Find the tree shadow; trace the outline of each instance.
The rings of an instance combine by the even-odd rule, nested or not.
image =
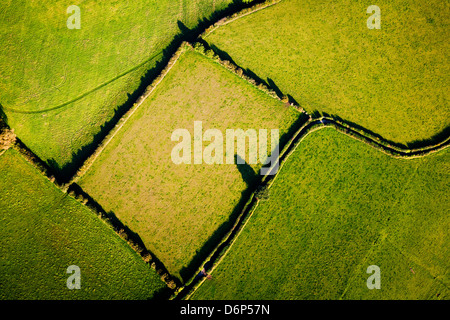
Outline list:
[[[235,154],[234,159],[238,170],[247,186],[245,190],[241,192],[240,200],[230,215],[227,221],[221,224],[208,239],[206,242],[190,262],[187,267],[182,268],[180,272],[183,282],[185,282],[191,278],[196,270],[198,270],[207,257],[211,254],[211,252],[224,237],[231,230],[237,219],[241,214],[250,196],[255,190],[261,178],[246,161],[236,154]],[[199,272],[194,279],[177,295],[177,299],[181,299],[186,293],[190,291],[194,285],[204,277]],[[213,262],[217,259],[217,255],[214,254],[202,267],[207,271],[212,267]],[[220,247],[228,245],[227,244],[226,240]],[[223,249],[217,251],[221,252]]]
[[[237,65],[232,58],[228,53],[219,49],[216,45],[207,43],[207,42],[203,40],[201,41],[197,40],[202,43],[206,49],[210,49],[214,51],[221,60],[226,60],[230,62],[235,65]]]
[[[116,107],[114,111],[114,115],[101,126],[99,132],[92,137],[92,141],[73,153],[70,162],[60,166],[55,159],[48,160],[47,163],[54,173],[58,181],[62,184],[68,182],[76,173],[81,166],[96,149],[123,116],[133,105],[155,78],[159,76],[183,41],[194,42],[205,29],[217,21],[256,4],[264,2],[264,0],[258,0],[247,3],[240,0],[234,0],[230,5],[223,9],[212,13],[209,18],[199,19],[195,27],[190,29],[181,21],[176,21],[180,31],[172,40],[162,52],[162,57],[157,60],[154,67],[146,71],[140,79],[139,87],[131,93],[127,93],[127,99],[123,104]]]
[[[303,107],[303,106],[298,103],[299,102],[295,100],[294,97],[289,94],[287,94],[287,96],[290,102],[291,102],[298,106]]]
[[[431,145],[434,145],[443,142],[450,137],[450,125],[447,125],[442,131],[434,135],[428,139],[419,140],[415,140],[406,144],[410,149],[415,149],[427,147]]]
[[[269,84],[250,69],[248,68],[246,68],[244,72],[247,75],[251,78],[255,80],[258,84],[260,83],[264,85],[269,88],[270,88]]]
[[[43,161],[32,152],[20,139],[16,137],[15,144],[19,152],[32,162],[39,170],[42,173],[49,178],[53,176],[55,179],[57,185],[57,181],[55,177],[54,172],[48,165],[47,163]]]
[[[184,267],[180,270],[180,275],[184,283],[191,278],[196,270],[198,270],[201,265],[211,252],[229,231],[242,211],[251,194],[262,177],[256,174],[252,167],[244,160],[236,154],[235,157],[235,163],[243,179],[247,186],[244,191],[241,192],[241,196],[237,204],[229,216],[227,221],[221,224],[218,229],[215,230],[202,247],[198,250],[193,259],[189,262],[188,266]],[[237,164],[238,158],[242,164]],[[205,270],[210,269],[206,265]]]
[[[267,83],[270,89],[271,88],[276,93],[279,98],[283,97],[283,93],[282,92],[279,88],[271,78],[267,78]]]
[[[300,128],[302,126],[309,120],[309,116],[308,115],[304,113],[300,113],[296,120],[294,122],[290,127],[285,134],[281,135],[279,143],[280,149],[280,153],[289,141]]]
[[[351,121],[344,119],[339,116],[335,114],[329,114],[325,112],[318,112],[318,114],[335,119],[356,129],[356,130],[363,131],[367,133],[371,136],[379,140],[384,141],[389,144],[396,147],[403,149],[417,149],[430,147],[443,142],[450,137],[450,125],[447,126],[440,132],[427,139],[416,140],[409,142],[405,143],[401,143],[390,140],[383,137],[379,134],[360,125]]]
[[[252,187],[255,183],[257,180],[257,173],[255,173],[254,169],[241,157],[237,154],[235,154],[234,159],[234,164],[235,162],[237,168],[240,173],[243,180],[246,183],[247,187]]]
[[[4,113],[3,106],[0,102],[0,128],[5,127],[9,127],[8,124],[8,120],[7,115]]]
[[[240,173],[243,180],[248,186],[241,194],[240,200],[229,216],[228,220],[219,227],[196,254],[187,267],[182,268],[180,272],[183,282],[189,280],[200,267],[207,257],[211,255],[210,259],[202,266],[208,271],[230,243],[239,229],[242,225],[249,212],[256,200],[252,195],[259,189],[265,186],[271,178],[263,180],[263,176],[255,172],[253,168],[243,159],[236,153],[234,157],[237,168]],[[280,137],[279,146],[281,151],[299,128],[308,120],[308,116],[302,113],[285,134]],[[187,284],[175,299],[181,299],[201,280],[202,276],[199,273],[188,285]]]
[[[267,78],[267,82],[261,78],[254,72],[249,68],[245,68],[245,69],[238,65],[228,53],[222,50],[215,45],[208,43],[202,39],[197,39],[197,42],[201,42],[206,50],[211,49],[222,61],[226,60],[229,61],[237,67],[243,70],[244,74],[256,81],[259,84],[263,84],[268,88],[274,91],[277,96],[281,99],[286,96],[288,98],[289,102],[301,107],[303,107],[296,100],[292,95],[288,94],[285,95],[281,90],[275,83],[272,78]]]
[[[322,115],[323,114],[319,111],[317,110],[315,110],[310,113],[310,114],[313,119],[317,119],[321,117]]]

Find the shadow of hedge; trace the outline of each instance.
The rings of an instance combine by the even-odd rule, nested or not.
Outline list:
[[[235,0],[226,8],[214,13],[208,18],[204,18],[200,20],[195,28],[191,29],[187,28],[180,20],[177,23],[181,33],[175,36],[168,46],[163,50],[161,59],[157,60],[155,66],[147,71],[141,78],[138,88],[131,93],[128,93],[126,102],[115,108],[113,117],[104,123],[100,128],[99,132],[93,136],[93,141],[73,153],[70,162],[62,166],[58,164],[57,160],[51,159],[47,161],[48,164],[59,183],[63,184],[69,181],[76,173],[81,166],[97,148],[126,112],[130,109],[140,96],[144,94],[145,90],[163,70],[173,55],[184,41],[190,42],[194,42],[197,38],[204,30],[215,22],[234,13],[259,3],[263,3],[265,0],[257,0],[250,3],[245,3],[241,0]]]

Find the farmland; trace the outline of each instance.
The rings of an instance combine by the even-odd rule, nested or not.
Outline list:
[[[70,15],[65,11],[72,3],[64,0],[40,1],[2,1],[0,13],[0,42],[3,48],[0,53],[0,103],[8,119],[9,124],[28,147],[57,171],[76,166],[87,151],[86,146],[97,143],[104,126],[122,109],[130,106],[136,98],[135,93],[143,82],[154,76],[150,70],[163,60],[163,52],[182,28],[194,28],[200,19],[207,18],[212,14],[227,7],[231,0],[196,0],[192,1],[178,0],[121,2],[113,0],[85,3],[81,4],[81,29],[69,30],[65,24]]]
[[[328,128],[311,133],[297,147],[282,168],[270,189],[268,200],[261,201],[233,245],[212,273],[213,280],[205,281],[193,295],[193,299],[419,299],[448,299],[450,283],[447,258],[450,252],[448,209],[450,205],[449,188],[449,153],[448,149],[432,155],[410,160],[394,159],[337,131]],[[378,265],[381,269],[381,290],[368,290],[366,286],[367,275],[366,270],[369,265]]]
[[[185,280],[189,273],[186,269],[214,232],[228,221],[241,200],[245,201],[246,188],[255,184],[257,170],[261,167],[260,163],[255,165],[215,164],[208,165],[176,164],[171,160],[171,153],[176,143],[171,141],[172,131],[183,127],[193,133],[194,121],[202,121],[204,130],[215,128],[225,132],[226,128],[243,129],[279,129],[282,137],[299,117],[300,113],[271,97],[229,71],[219,64],[199,53],[187,49],[155,90],[122,127],[78,183],[90,195],[107,211],[111,211],[134,232],[138,233],[148,249],[161,260],[172,274]]]
[[[432,0],[427,2],[409,1],[380,1],[376,3],[381,11],[381,29],[368,30],[366,23],[369,16],[366,12],[368,6],[367,2],[346,0],[331,4],[327,1],[284,0],[280,3],[217,28],[204,39],[226,57],[230,57],[236,64],[254,74],[283,93],[289,95],[310,113],[317,111],[337,115],[346,120],[357,124],[393,142],[405,144],[420,140],[427,140],[440,133],[450,125],[449,88],[450,73],[448,31],[449,1]]]
[[[0,214],[1,220],[0,241],[0,299],[148,299],[165,290],[166,285],[130,246],[115,234],[113,230],[77,201],[63,193],[44,177],[15,150],[10,149],[0,156]],[[69,290],[66,286],[66,281],[70,275],[65,272],[70,265],[78,265],[81,273],[81,290]]]
[[[381,0],[370,7],[380,8],[381,28],[370,28],[368,2],[353,0],[333,2],[322,0],[116,0],[71,2],[59,0],[45,2],[4,0],[0,5],[0,222],[0,300],[317,300],[449,300],[450,212],[450,109],[449,1]],[[82,288],[68,288],[68,266],[80,267]],[[368,288],[371,267],[381,270],[381,288]],[[181,313],[156,301],[157,311]],[[264,176],[263,170],[268,168],[276,162],[276,175]]]

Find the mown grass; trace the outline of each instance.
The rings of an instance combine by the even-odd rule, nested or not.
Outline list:
[[[250,70],[265,81],[278,87],[280,91],[291,96],[309,112],[319,111],[337,115],[344,119],[355,123],[391,141],[404,144],[419,140],[427,140],[438,134],[450,125],[449,89],[450,77],[448,30],[449,2],[434,0],[428,2],[380,0],[375,4],[381,8],[381,30],[369,30],[365,24],[370,15],[366,13],[368,2],[347,0],[331,4],[327,1],[284,0],[278,4],[220,27],[206,37],[207,41],[231,57],[237,65]]]
[[[65,24],[69,16],[66,12],[67,7],[73,3],[65,0],[39,1],[8,1],[2,1],[0,13],[0,41],[2,48],[0,55],[0,104],[4,107],[10,127],[14,128],[20,139],[40,157],[59,171],[72,162],[82,147],[90,144],[106,122],[111,119],[119,108],[129,102],[129,98],[139,87],[148,70],[152,69],[163,57],[163,52],[180,31],[180,26],[193,29],[201,19],[210,17],[212,13],[224,9],[232,0],[154,1],[145,0],[129,2],[111,0],[78,4],[81,11],[81,30],[69,30]],[[38,112],[30,114],[15,113],[9,109]],[[45,111],[56,107],[61,107],[51,111]]]
[[[193,165],[183,164],[177,165],[172,162],[171,153],[177,142],[170,141],[174,129],[188,129],[193,138],[194,121],[203,121],[203,132],[210,128],[218,129],[225,135],[225,129],[279,129],[282,137],[299,118],[300,113],[269,96],[207,57],[188,49],[181,56],[162,82],[118,132],[79,182],[84,191],[91,195],[107,212],[111,211],[134,232],[139,234],[147,248],[163,262],[171,274],[186,280],[194,259],[205,252],[205,244],[214,245],[221,237],[214,233],[228,221],[249,186],[257,180],[256,173],[262,164],[238,167],[234,164]],[[209,144],[204,141],[203,148]]]
[[[234,244],[212,274],[213,280],[205,281],[193,295],[193,299],[388,299],[448,298],[450,282],[448,264],[450,241],[448,236],[450,199],[449,184],[449,150],[413,160],[395,159],[330,128],[326,128],[310,134],[300,143],[284,165],[270,189],[269,200],[261,202]],[[378,265],[381,269],[381,290],[369,290],[365,284],[369,276],[366,272],[368,265]]]
[[[115,232],[84,206],[60,191],[34,168],[15,150],[10,149],[0,156],[0,217],[1,221],[0,238],[0,299],[149,299],[167,290],[165,283],[161,281],[154,270],[149,267]],[[66,281],[70,275],[65,272],[70,265],[78,265],[81,271],[81,290],[69,290],[66,286]]]

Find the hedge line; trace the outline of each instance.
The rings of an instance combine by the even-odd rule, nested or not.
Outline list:
[[[82,192],[80,188],[77,186],[80,192],[76,192],[73,187],[69,192],[64,185],[59,185],[54,176],[50,174],[51,170],[47,165],[20,141],[15,135],[13,130],[10,130],[0,119],[0,150],[6,150],[11,147],[12,147],[22,155],[26,161],[30,163],[35,168],[45,177],[57,187],[64,192],[66,192],[72,197],[92,211],[104,222],[114,230],[118,236],[128,243],[133,250],[141,256],[145,263],[149,264],[157,273],[170,289],[174,290],[177,288],[177,284],[168,272],[164,265],[157,260],[146,248],[132,240],[132,236],[121,226],[113,222],[106,212],[102,210],[100,206]]]
[[[13,130],[9,129],[0,119],[0,150],[6,150],[8,149],[15,144],[16,138],[17,138]]]
[[[262,91],[267,94],[273,98],[293,107],[295,109],[300,112],[306,113],[303,108],[290,102],[288,97],[286,95],[279,97],[276,92],[265,84],[264,83],[260,83],[251,77],[246,74],[243,70],[228,60],[222,60],[212,49],[206,48],[201,42],[197,42],[192,46],[196,52],[200,53],[205,56],[218,63],[239,77],[245,80],[251,84],[258,89]]]
[[[91,155],[81,166],[75,174],[65,186],[66,190],[72,184],[76,182],[91,166],[92,164],[123,125],[153,91],[166,75],[176,62],[181,55],[186,49],[186,48],[192,46],[188,43],[184,41],[181,45],[173,55],[166,66],[163,70],[153,81],[145,90],[143,94],[139,97],[130,109],[121,117],[116,125],[100,143],[95,150]]]
[[[265,176],[256,190],[252,193],[241,214],[238,218],[233,227],[205,261],[211,261],[211,257],[216,256],[215,262],[211,269],[212,272],[224,257],[256,209],[260,200],[264,200],[268,198],[270,188],[286,162],[288,157],[292,154],[305,137],[314,131],[319,130],[325,127],[332,127],[341,132],[378,149],[387,154],[398,158],[400,157],[409,158],[422,156],[428,153],[435,152],[437,150],[429,151],[424,151],[420,149],[413,151],[418,152],[423,151],[418,155],[414,156],[402,154],[405,150],[399,151],[388,148],[382,144],[383,140],[373,136],[369,133],[363,130],[358,130],[343,122],[337,119],[329,117],[324,117],[314,118],[310,117],[303,126],[296,131],[279,155],[279,167],[277,173],[272,176]],[[193,286],[186,294],[188,299],[198,288],[203,283],[204,279]],[[448,143],[438,143],[438,150],[440,150],[446,147]],[[225,243],[227,244],[222,249],[221,245]],[[445,140],[449,142],[450,137]],[[434,146],[429,146],[428,149]]]
[[[125,228],[120,222],[116,222],[92,199],[84,193],[80,187],[77,184],[75,189],[73,184],[68,193],[69,195],[92,211],[105,223],[115,231],[117,235],[121,238],[139,255],[140,255],[144,262],[150,265],[170,289],[175,290],[177,289],[178,285],[176,281],[169,273],[165,267],[150,251],[146,249],[144,245],[139,243],[133,239],[133,235],[128,231]]]
[[[36,155],[29,149],[26,146],[16,135],[14,132],[14,129],[10,129],[10,128],[6,123],[0,115],[0,155],[4,153],[8,149],[12,147],[22,155],[27,162],[28,162],[35,168],[45,177],[59,188],[60,188],[55,178],[51,173],[52,171],[45,162],[44,162]]]
[[[199,272],[207,262],[211,265],[210,271],[213,271],[225,256],[228,251],[255,211],[258,205],[259,201],[263,201],[268,199],[270,195],[269,194],[270,182],[274,180],[281,168],[281,165],[276,175],[272,176],[267,175],[262,178],[260,183],[249,197],[241,212],[231,228],[224,236],[221,241],[217,244],[198,271]],[[192,283],[192,280],[195,279],[195,275],[185,283],[188,283],[186,292],[181,293],[181,298],[188,299],[201,285],[205,279],[203,279],[197,283]],[[311,117],[306,122],[293,136],[280,153],[279,159],[281,160],[292,145],[292,143],[299,134],[311,125]],[[302,137],[306,136],[304,132],[301,136]]]
[[[250,14],[278,3],[282,1],[283,0],[267,0],[264,2],[256,4],[249,8],[244,9],[240,11],[229,16],[223,18],[206,28],[203,33],[200,34],[198,38],[204,38],[220,26],[225,25],[237,19]]]
[[[355,138],[364,143],[378,149],[388,155],[398,158],[414,158],[419,157],[442,150],[450,144],[450,136],[437,144],[414,149],[415,148],[402,148],[391,144],[387,141],[377,136],[375,136],[369,132],[363,129],[359,129],[352,126],[339,119],[328,117],[323,117],[319,119],[329,122],[328,126],[333,126],[337,130]]]

